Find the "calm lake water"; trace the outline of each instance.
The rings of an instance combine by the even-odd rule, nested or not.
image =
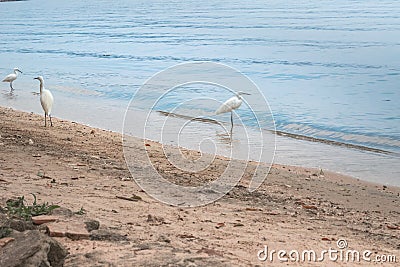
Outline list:
[[[8,95],[8,84],[1,84],[0,104],[30,111],[41,112],[37,100],[30,92],[39,90],[37,83],[32,78],[43,74],[48,88],[52,90],[57,101],[53,115],[109,129],[121,131],[124,110],[135,91],[155,73],[178,63],[198,61],[211,61],[226,64],[241,71],[256,83],[269,102],[274,117],[277,130],[290,133],[379,149],[391,152],[386,155],[278,137],[276,162],[327,168],[379,182],[399,185],[400,156],[400,2],[394,1],[236,1],[185,1],[73,0],[65,1],[33,0],[28,1],[0,3],[0,74],[6,76],[16,65],[24,72],[14,84],[16,91],[12,97]],[[158,107],[166,112],[192,95],[189,89],[170,97],[168,102]],[[192,115],[201,113],[200,107],[188,105],[186,112]],[[230,96],[215,94],[221,101]],[[245,120],[247,126],[253,126],[255,121]],[[246,109],[237,112],[246,118]],[[382,166],[379,171],[370,167],[376,165]],[[229,122],[229,116],[220,118]]]

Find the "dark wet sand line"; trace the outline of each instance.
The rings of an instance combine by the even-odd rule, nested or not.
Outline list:
[[[274,133],[279,136],[289,137],[294,139],[307,141],[326,144],[330,145],[343,147],[365,151],[383,154],[388,155],[394,155],[395,153],[385,150],[359,145],[353,144],[337,141],[320,138],[313,137],[297,134],[290,133],[282,131],[272,130],[267,129],[268,132]],[[162,115],[185,119],[190,120],[202,122],[216,124],[221,124],[217,120],[209,119],[208,118],[194,117],[163,111],[157,111]]]

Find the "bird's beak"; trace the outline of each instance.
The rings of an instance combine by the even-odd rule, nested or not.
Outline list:
[[[241,94],[248,95],[252,95],[249,93],[244,92]]]
[[[38,77],[34,77],[36,78],[32,78],[35,79],[40,79]]]
[[[24,73],[22,71],[18,70],[20,73]]]

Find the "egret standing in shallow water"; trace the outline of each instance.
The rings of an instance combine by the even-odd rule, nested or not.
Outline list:
[[[40,81],[40,99],[41,105],[45,113],[45,127],[47,126],[46,117],[49,116],[51,126],[53,126],[51,118],[51,112],[54,100],[52,93],[49,90],[45,89],[44,88],[44,81],[42,76],[37,76],[39,77],[33,78]]]
[[[15,68],[13,69],[14,73],[12,73],[6,76],[2,81],[3,82],[8,82],[10,83],[11,91],[15,90],[14,89],[12,86],[13,81],[17,79],[18,75],[18,72],[22,73],[23,72],[18,69],[19,68]]]
[[[232,136],[233,124],[233,110],[238,109],[241,105],[243,101],[241,95],[250,95],[249,93],[243,92],[241,91],[237,93],[236,96],[232,97],[223,103],[216,111],[216,115],[229,112],[231,113],[231,134]]]

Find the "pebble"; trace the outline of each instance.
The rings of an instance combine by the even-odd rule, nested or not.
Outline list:
[[[50,237],[67,237],[73,240],[88,239],[90,238],[90,234],[86,228],[86,227],[85,223],[77,221],[62,221],[58,222],[54,222],[47,225],[47,231]]]
[[[1,238],[0,241],[0,247],[4,247],[5,246],[9,243],[15,240],[14,238],[8,237],[3,237],[5,238]]]
[[[56,221],[58,218],[57,216],[45,215],[38,215],[40,216],[35,216],[31,218],[33,223],[37,225],[41,225],[42,224]]]

